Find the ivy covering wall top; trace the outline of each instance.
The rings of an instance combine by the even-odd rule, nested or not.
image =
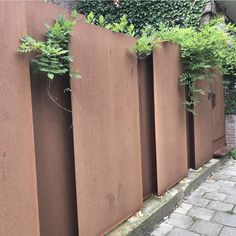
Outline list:
[[[91,11],[97,16],[101,15],[105,16],[107,23],[116,22],[120,19],[121,16],[125,14],[130,21],[134,24],[136,31],[136,35],[139,35],[144,26],[148,25],[152,25],[158,27],[162,23],[172,26],[176,24],[176,23],[181,25],[184,27],[192,26],[199,27],[201,17],[206,5],[207,0],[147,0],[143,1],[139,0],[121,0],[117,1],[111,0],[98,0],[94,1],[88,0],[78,0],[77,6],[77,10],[81,13],[86,15]]]

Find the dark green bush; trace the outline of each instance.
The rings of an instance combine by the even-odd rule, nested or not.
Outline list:
[[[136,30],[136,35],[140,35],[142,29],[147,25],[152,25],[157,29],[162,22],[169,26],[173,26],[177,24],[186,27],[191,26],[198,27],[200,23],[201,16],[206,4],[206,0],[177,0],[148,0],[144,1],[136,0],[120,0],[118,8],[115,4],[113,0],[98,0],[94,1],[90,0],[78,0],[77,9],[79,12],[86,15],[92,12],[95,14],[95,17],[104,16],[107,22],[105,23],[110,23],[117,22],[123,15],[127,15],[127,19],[133,24]]]

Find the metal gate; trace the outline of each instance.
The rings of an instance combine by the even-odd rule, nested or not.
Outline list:
[[[191,150],[189,154],[190,163],[191,163],[190,167],[197,169],[213,158],[213,153],[225,145],[225,138],[224,105],[224,90],[221,77],[213,71],[210,72],[214,72],[214,76],[212,78],[212,84],[207,81],[198,81],[197,86],[204,89],[208,90],[208,95],[199,95],[200,103],[196,107],[196,115],[190,115],[191,119],[188,127],[190,130],[192,125],[193,131],[191,135],[189,135],[189,142]]]

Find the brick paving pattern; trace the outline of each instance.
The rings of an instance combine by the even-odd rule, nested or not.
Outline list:
[[[167,219],[157,226],[150,235],[153,236],[236,236],[236,161],[232,160],[228,160],[217,172],[210,177],[196,190],[177,208],[174,211]]]

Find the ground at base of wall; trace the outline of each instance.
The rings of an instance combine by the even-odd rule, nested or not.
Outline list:
[[[155,230],[147,235],[156,236],[196,236],[236,236],[236,165],[236,161],[231,159],[226,162],[215,174],[205,180],[203,184],[202,184],[164,221],[160,224],[156,226]]]
[[[128,219],[128,220],[117,227],[114,230],[107,234],[107,236],[134,236],[141,235],[145,236],[150,234],[153,230],[155,226],[159,224],[166,217],[179,205],[184,201],[186,197],[190,195],[194,190],[210,176],[219,168],[225,163],[226,157],[218,159],[213,159],[206,164],[202,167],[197,170],[190,169],[187,177],[181,181],[174,187],[165,193],[162,197],[152,196],[145,200],[144,204],[144,208],[140,210],[137,214]]]

